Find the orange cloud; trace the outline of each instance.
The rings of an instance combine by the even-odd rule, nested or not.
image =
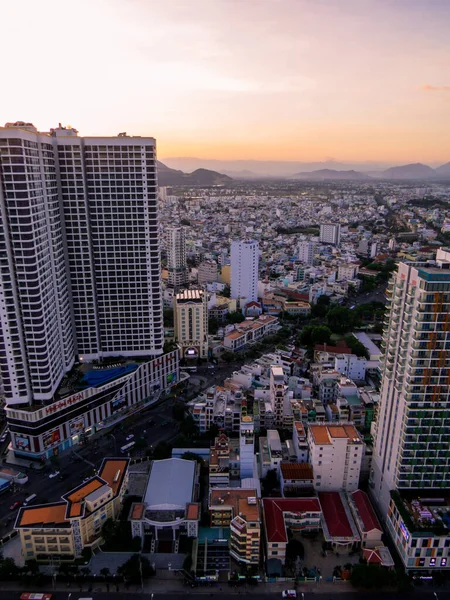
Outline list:
[[[434,86],[432,85],[426,84],[423,86],[423,90],[428,91],[448,92],[450,92],[450,86],[446,85],[442,86]]]

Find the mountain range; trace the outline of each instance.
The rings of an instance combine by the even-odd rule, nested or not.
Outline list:
[[[260,173],[246,169],[238,171],[228,171],[227,174],[204,168],[198,168],[190,173],[177,169],[172,168],[157,160],[159,186],[204,186],[223,185],[234,180],[252,180],[268,178],[312,180],[342,180],[365,181],[372,179],[409,180],[450,179],[450,161],[434,169],[426,164],[418,163],[396,166],[381,170],[373,170],[373,165],[367,170],[321,168],[297,172],[293,174],[287,173],[279,176]],[[305,163],[316,166],[322,163]],[[206,159],[206,163],[215,162]],[[338,162],[333,166],[342,166]],[[189,160],[201,160],[199,159],[185,159]],[[282,163],[284,169],[286,163]]]

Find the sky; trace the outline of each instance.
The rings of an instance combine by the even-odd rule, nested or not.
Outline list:
[[[153,135],[157,140],[159,157],[317,161],[323,160],[445,163],[450,159],[450,0],[15,0],[0,3],[1,38],[3,50],[0,95],[0,118],[3,122],[21,120],[33,122],[42,132],[60,123],[78,128],[80,135],[113,135],[125,131],[133,135]]]

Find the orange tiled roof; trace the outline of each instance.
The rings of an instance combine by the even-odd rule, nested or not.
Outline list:
[[[313,470],[311,466],[307,463],[282,463],[280,465],[283,476],[284,479],[295,480],[313,480]]]
[[[54,527],[70,527],[70,522],[65,518],[66,506],[66,502],[60,502],[41,506],[33,506],[20,509],[16,523],[16,526],[21,528],[29,526],[29,527],[38,525],[45,528],[45,526]]]
[[[129,461],[126,459],[106,459],[103,464],[98,476],[105,480],[112,489],[114,495],[116,495],[122,484],[126,471]],[[119,471],[120,472],[116,482],[114,480]]]
[[[187,517],[188,520],[198,520],[199,516],[199,508],[198,504],[193,503],[189,503],[191,504],[188,504]]]
[[[326,426],[314,425],[310,425],[309,428],[310,431],[315,443],[320,445],[321,444],[332,444],[329,436],[328,430]]]

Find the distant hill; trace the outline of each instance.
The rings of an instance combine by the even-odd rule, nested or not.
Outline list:
[[[450,162],[448,162],[443,165],[440,166],[435,169],[435,172],[438,177],[450,177]]]
[[[298,179],[296,178],[315,180],[369,180],[370,178],[368,175],[354,170],[350,170],[346,171],[342,170],[325,169],[316,170],[314,171],[297,173],[292,177]]]
[[[157,160],[158,180],[158,184],[161,186],[187,186],[191,185],[196,186],[202,186],[221,185],[233,181],[232,177],[214,171],[200,168],[190,173],[185,173],[179,170],[171,169],[161,162]]]
[[[380,173],[380,177],[390,179],[426,179],[436,177],[436,171],[430,167],[421,163],[414,163],[390,168]]]

